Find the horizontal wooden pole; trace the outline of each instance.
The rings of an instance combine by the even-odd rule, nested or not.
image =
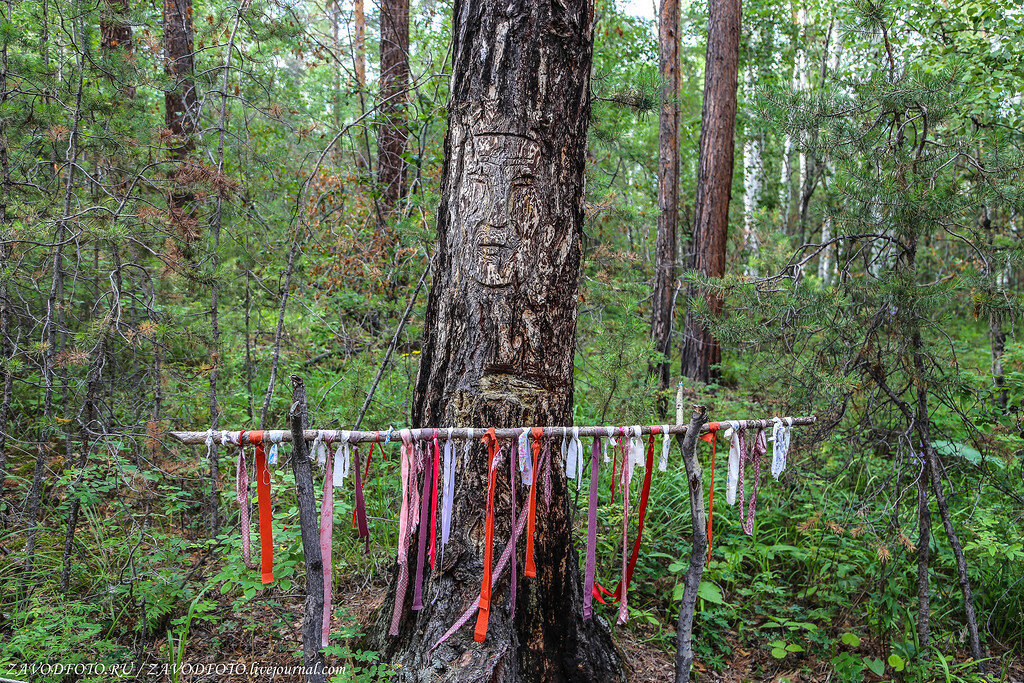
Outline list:
[[[381,431],[353,431],[349,433],[349,443],[382,442],[386,440],[387,430]],[[205,443],[210,431],[173,431],[168,433],[185,444],[196,445]],[[614,436],[618,436],[618,427],[592,426],[579,426],[579,437],[608,436],[608,429],[615,429]],[[305,441],[314,441],[319,434],[336,441],[340,439],[342,430],[304,430]],[[532,427],[516,427],[512,428],[495,428],[495,436],[500,439],[517,439],[523,431],[529,431]],[[753,420],[732,420],[746,429],[768,428],[774,423],[773,418]],[[544,435],[560,437],[572,433],[573,426],[542,427]],[[433,439],[434,427],[409,429],[413,440]],[[812,425],[816,420],[815,416],[779,418],[796,426]],[[264,443],[271,443],[271,431],[278,432],[281,442],[292,442],[292,432],[285,430],[265,430]],[[464,440],[470,437],[470,428],[456,427],[451,430],[451,439]],[[686,434],[688,425],[668,425],[668,433],[675,435]],[[229,443],[238,444],[240,430],[227,431]],[[437,428],[438,439],[448,439],[449,427]],[[473,438],[482,438],[488,428],[472,428]],[[396,429],[391,432],[391,441],[401,442],[401,430]],[[652,426],[641,426],[641,434],[650,434]],[[221,444],[221,430],[214,432],[214,440]],[[720,429],[725,429],[730,421],[719,421]],[[248,436],[251,432],[246,430],[244,444],[250,444]],[[708,432],[708,424],[703,424],[701,433]]]

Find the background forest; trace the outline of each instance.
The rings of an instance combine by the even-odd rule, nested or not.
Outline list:
[[[0,675],[18,676],[32,662],[129,664],[172,681],[174,662],[296,662],[300,654],[302,548],[290,468],[274,468],[278,582],[268,589],[242,564],[233,449],[183,446],[165,435],[175,429],[287,428],[291,373],[305,377],[313,426],[386,430],[408,426],[432,255],[449,86],[452,5],[426,0],[408,6],[408,77],[380,78],[393,67],[381,28],[402,14],[402,2],[321,4],[316,0],[2,1],[0,27],[0,370]],[[708,16],[705,3],[683,1],[680,14],[680,178],[671,353],[651,337],[658,216],[658,126],[662,99],[656,7],[597,1],[576,365],[576,424],[662,424],[678,384],[715,419],[817,414],[816,427],[795,432],[789,468],[778,483],[765,475],[753,537],[744,535],[732,509],[716,514],[714,556],[703,578],[694,630],[699,679],[808,680],[1024,680],[1024,462],[1021,455],[1024,350],[1018,340],[1023,251],[1024,10],[999,1],[747,0],[743,8],[735,163],[724,279],[695,274],[693,228]],[[689,502],[683,465],[674,457],[667,473],[656,473],[627,625],[612,628],[636,681],[670,678],[675,624],[688,557]],[[367,491],[372,540],[369,554],[353,532],[335,534],[335,634],[328,660],[346,669],[336,680],[385,680],[391,673],[359,639],[383,598],[396,544],[397,457],[377,458]],[[687,310],[722,340],[721,370],[709,385],[680,376],[680,353]],[[405,186],[385,178],[398,159],[381,144],[397,117],[405,122]],[[601,511],[600,572],[613,572],[618,508]],[[724,314],[715,316],[693,288],[712,288],[724,297]],[[335,501],[336,527],[347,532],[353,503]],[[107,680],[50,674],[32,680]],[[667,361],[669,382],[651,370]]]

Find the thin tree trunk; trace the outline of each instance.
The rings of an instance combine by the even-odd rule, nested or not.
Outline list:
[[[679,152],[679,4],[678,0],[661,0],[659,15],[659,58],[661,77],[661,105],[659,127],[658,199],[659,211],[655,257],[655,280],[651,316],[651,334],[659,352],[664,356],[655,366],[662,392],[667,391],[670,385],[670,361],[676,265],[676,229],[678,222]],[[665,415],[668,403],[664,394],[659,401],[660,413]]]
[[[408,129],[405,114],[406,93],[409,85],[409,0],[382,0],[380,11],[380,110],[381,122],[378,134],[378,184],[380,188],[382,212],[386,218],[406,195],[407,164],[404,156],[408,135]]]
[[[760,244],[757,232],[756,219],[764,186],[764,171],[763,148],[761,132],[754,126],[754,117],[750,116],[746,124],[744,150],[743,242],[747,257],[745,272],[748,276],[757,277],[759,272],[755,261],[759,258]],[[744,73],[744,92],[745,104],[750,110],[754,109],[755,86],[761,73],[756,52],[750,57]],[[763,33],[758,28],[751,40],[756,44],[763,40]]]
[[[928,499],[929,473],[928,459],[920,453],[922,468],[917,480],[918,526],[917,553],[918,551],[917,574],[918,620],[917,627],[919,645],[922,650],[930,644],[930,592],[929,583],[930,561],[931,521]]]
[[[63,259],[63,247],[71,213],[79,149],[79,128],[81,121],[84,74],[84,50],[86,49],[82,27],[75,25],[73,29],[74,45],[76,57],[77,79],[71,129],[68,136],[68,144],[63,164],[67,174],[64,190],[62,215],[57,222],[52,263],[52,276],[43,328],[43,335],[46,345],[43,355],[44,392],[43,405],[44,414],[50,423],[55,419],[53,400],[55,380],[55,357],[63,339],[62,328],[63,316],[60,311],[64,298]],[[28,575],[32,571],[37,532],[39,498],[41,494],[43,467],[47,445],[41,445],[37,458],[30,495],[30,506],[29,527],[26,549]],[[51,427],[41,430],[40,440],[45,444],[55,436]],[[65,433],[66,455],[70,456],[70,437]],[[66,405],[67,381],[62,377],[65,399],[62,403]]]
[[[97,395],[101,388],[100,379],[102,370],[106,357],[106,340],[107,329],[102,329],[100,339],[94,352],[94,356],[87,383],[87,393],[82,412],[81,449],[78,465],[79,473],[72,487],[72,499],[65,539],[60,580],[60,592],[68,593],[75,534],[80,512],[80,500],[75,489],[81,485],[88,462],[91,445],[90,429],[97,418],[96,404]]]
[[[354,36],[353,41],[353,58],[357,89],[364,111],[365,106],[363,102],[366,84],[366,66],[365,33],[366,24],[364,6],[364,0],[354,0],[353,9]],[[369,161],[369,145],[364,126],[364,141],[366,141],[366,156],[358,152],[354,153],[355,166],[360,169],[366,169]]]
[[[583,191],[593,31],[593,7],[585,0],[549,4],[456,0],[453,11],[453,72],[438,218],[438,243],[412,414],[412,425],[565,425],[572,420],[574,354],[583,213]],[[438,597],[414,613],[401,596],[399,635],[388,637],[394,592],[379,615],[369,642],[389,661],[399,665],[398,680],[521,681],[622,681],[620,659],[603,620],[583,620],[578,556],[573,544],[567,484],[557,453],[550,467],[550,508],[539,502],[535,533],[537,576],[519,582],[514,619],[509,611],[509,591],[500,584],[493,593],[486,641],[472,646],[472,626],[462,629],[433,652],[432,648],[464,611],[478,603],[484,554],[481,526],[488,469],[485,448],[477,443],[459,474],[446,564],[428,575],[426,591]],[[499,475],[495,499],[495,539],[511,538],[509,477]],[[414,567],[417,553],[415,535],[407,561]]]
[[[293,439],[293,448],[291,460],[299,509],[300,526],[305,562],[305,603],[302,632],[306,683],[325,683],[324,660],[320,651],[321,647],[324,579],[323,574],[323,560],[319,543],[318,515],[315,503],[314,484],[308,444],[304,440],[302,435],[309,423],[306,391],[303,379],[296,375],[291,375],[293,407],[290,412],[290,423]]]
[[[928,468],[930,473],[932,487],[946,534],[952,548],[957,569],[958,583],[963,597],[968,638],[973,658],[978,661],[980,670],[984,672],[985,666],[981,661],[984,656],[981,648],[972,588],[968,574],[966,561],[961,543],[953,525],[945,496],[942,489],[941,476],[941,463],[930,441],[924,439],[924,446],[929,462]]]
[[[677,650],[675,662],[675,683],[685,683],[689,681],[694,656],[692,640],[692,626],[697,604],[698,591],[704,569],[707,550],[706,513],[703,498],[702,470],[697,453],[700,429],[706,417],[704,407],[696,406],[693,411],[686,434],[678,440],[687,475],[691,515],[692,533],[690,562],[684,578],[684,589],[677,622]],[[676,422],[680,424],[683,417],[681,392],[677,398]]]
[[[742,9],[740,0],[710,0],[704,94],[696,198],[696,217],[693,235],[693,267],[701,276],[720,277],[724,275],[727,228],[733,168],[734,133],[736,113],[740,26]],[[685,319],[681,359],[681,370],[683,375],[699,382],[709,383],[718,373],[713,369],[721,362],[721,349],[719,344],[697,319],[691,305]],[[720,296],[691,287],[690,299],[700,296],[707,300],[710,316],[720,315],[723,303]]]
[[[300,246],[300,237],[302,233],[301,220],[296,227],[296,231],[289,251],[280,298],[278,321],[275,331],[272,360],[270,376],[260,415],[260,428],[264,429],[271,405],[280,361],[280,350],[283,336],[285,316],[292,277],[295,263]]]

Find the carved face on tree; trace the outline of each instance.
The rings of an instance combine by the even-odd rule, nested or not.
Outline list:
[[[505,287],[512,283],[524,245],[535,235],[539,221],[537,182],[541,163],[541,146],[536,142],[520,135],[486,133],[473,135],[473,151],[467,157],[459,192],[460,214],[468,236],[472,257],[474,280],[489,287]]]

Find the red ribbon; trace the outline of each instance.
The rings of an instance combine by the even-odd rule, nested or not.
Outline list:
[[[369,481],[370,466],[374,450],[375,442],[371,442],[370,450],[369,452],[365,467],[365,471],[361,483],[358,476],[358,463],[357,466],[356,476],[357,484],[357,496],[361,491],[361,487]],[[357,529],[357,509],[354,509],[352,516],[352,528]],[[377,432],[377,436],[379,439],[379,432]]]
[[[655,426],[651,428],[645,460],[645,475],[641,495],[639,510],[638,531],[626,569],[624,581],[621,581],[614,591],[609,591],[595,581],[592,595],[603,604],[611,604],[617,602],[626,591],[631,581],[635,568],[642,539],[646,512],[650,491],[653,468],[654,438],[660,431],[659,427]],[[623,468],[628,467],[628,452],[623,461]],[[602,598],[602,594],[609,597],[607,601]]]
[[[259,518],[259,525],[261,548],[261,578],[263,585],[274,582],[273,571],[273,551],[270,479],[263,439],[264,431],[255,431],[250,433],[249,440],[255,447],[255,453]]]

